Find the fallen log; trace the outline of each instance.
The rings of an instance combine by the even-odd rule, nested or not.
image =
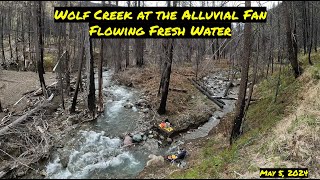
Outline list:
[[[171,88],[169,88],[170,91],[174,91],[179,92],[187,93],[187,90],[183,89]]]
[[[199,82],[194,79],[192,80],[196,83],[205,91],[211,96],[214,96],[214,94],[212,94],[212,92],[204,85],[200,84],[200,82]],[[223,100],[217,99],[216,100],[223,105],[225,105],[225,102],[221,101]]]
[[[25,120],[30,116],[40,109],[44,106],[48,104],[53,98],[53,93],[49,98],[42,101],[38,103],[38,105],[33,109],[28,112],[14,121],[8,125],[1,129],[0,130],[0,136],[4,135],[9,129],[17,125],[18,124],[19,124]]]
[[[221,102],[214,98],[199,85],[192,79],[190,79],[188,78],[195,87],[201,92],[205,95],[212,101],[220,108],[222,109],[224,106]]]
[[[222,99],[225,100],[238,100],[238,98],[226,97],[220,97],[214,96],[213,98],[217,99],[218,100]],[[258,99],[251,99],[251,101],[255,101]],[[247,98],[246,99],[247,101]]]

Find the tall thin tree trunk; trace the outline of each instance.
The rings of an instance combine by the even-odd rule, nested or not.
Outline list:
[[[24,13],[22,13],[21,16],[21,23],[22,21],[21,26],[21,30],[22,44],[22,48],[23,64],[24,64],[23,67],[24,72],[26,69],[26,65],[25,50],[26,50],[25,43],[25,36],[24,21]]]
[[[101,39],[100,54],[100,60],[98,66],[98,94],[99,98],[98,96],[99,101],[98,106],[98,112],[103,112],[103,104],[102,87],[103,82],[102,73],[102,69],[104,57],[104,39]],[[102,1],[102,6],[106,5],[105,4],[105,1]]]
[[[310,33],[309,42],[308,58],[308,60],[309,64],[312,65],[313,65],[312,60],[311,62],[311,57],[312,45],[313,37],[314,21],[314,8],[312,4],[310,9],[311,11],[311,15],[309,19],[309,29],[310,31],[309,35]],[[311,24],[310,25],[311,18],[312,20]]]
[[[94,63],[93,54],[92,39],[89,39],[89,35],[87,34],[85,34],[85,46],[84,44],[85,49],[85,53],[87,65],[86,67],[87,73],[87,103],[89,111],[93,114],[92,115],[93,119],[95,119],[95,93],[94,74],[94,66],[93,68]],[[89,28],[89,27],[90,26],[86,27]]]
[[[10,54],[10,61],[14,60],[13,59],[12,45],[11,38],[11,31],[12,33],[11,29],[12,31],[11,26],[12,28],[11,19],[13,18],[9,17],[9,13],[13,13],[11,11],[11,6],[9,6],[8,18],[7,16],[9,23],[8,28],[9,36],[9,40]]]
[[[171,73],[171,69],[173,58],[173,49],[174,39],[168,39],[167,42],[168,52],[168,62],[167,66],[163,67],[165,68],[165,75],[162,89],[160,107],[159,105],[158,111],[159,115],[167,113],[166,112],[166,106],[169,89],[170,79]],[[167,7],[170,7],[170,1],[167,1]],[[176,6],[176,3],[174,3],[174,6]]]
[[[241,77],[239,93],[237,102],[237,106],[234,118],[234,122],[230,138],[230,144],[240,136],[242,132],[241,131],[242,122],[244,117],[245,105],[245,100],[247,87],[248,77],[249,64],[251,57],[251,41],[252,25],[249,23],[245,23],[244,30],[244,43],[245,45],[243,51],[244,55],[243,56],[243,61],[241,71]],[[251,1],[245,1],[245,7],[251,7]]]
[[[37,67],[40,82],[40,86],[45,97],[48,98],[48,96],[45,82],[43,74],[44,74],[43,59],[43,37],[43,29],[41,11],[42,13],[42,2],[40,1],[39,0],[37,6],[36,20],[34,24],[35,24],[35,28],[33,28],[37,30],[36,51],[37,63]]]
[[[298,65],[297,55],[294,54],[292,30],[291,28],[290,21],[289,9],[290,7],[289,2],[285,1],[283,1],[283,8],[285,23],[286,31],[287,45],[289,60],[293,69],[295,77],[297,78],[298,77],[302,74],[303,71],[299,64]]]
[[[79,89],[81,82],[81,72],[83,67],[84,55],[85,50],[84,47],[84,38],[83,39],[80,47],[82,47],[84,48],[81,48],[81,53],[79,53],[79,56],[82,56],[78,58],[80,61],[78,68],[77,81],[76,80],[75,92],[73,97],[72,104],[70,110],[71,113],[74,113],[75,111]],[[82,33],[82,37],[86,36],[86,34]]]
[[[5,52],[4,43],[4,19],[2,15],[1,17],[1,27],[2,25],[1,30],[1,48],[2,52],[3,62],[2,62],[5,66],[6,62]]]
[[[66,23],[66,36],[64,44],[65,45],[64,48],[66,51],[66,60],[64,64],[65,69],[65,73],[66,91],[67,96],[71,95],[70,94],[70,60],[71,48],[70,39],[70,23]],[[66,0],[66,6],[70,5]]]

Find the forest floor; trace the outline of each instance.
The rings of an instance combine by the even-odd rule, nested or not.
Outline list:
[[[23,96],[23,93],[40,88],[39,77],[37,73],[35,72],[15,71],[5,70],[1,70],[0,73],[0,97],[3,108],[7,108],[11,111],[13,111],[12,106],[15,103]],[[49,85],[56,81],[55,76],[56,75],[50,72],[47,72],[44,76],[47,85]]]
[[[177,168],[176,166],[167,165],[155,168],[151,167],[147,168],[140,174],[139,178],[190,178],[194,179],[219,178],[259,178],[259,167],[278,168],[282,167],[293,168],[304,167],[309,169],[309,177],[314,178],[319,178],[320,165],[320,140],[319,136],[320,132],[320,101],[319,97],[320,91],[320,54],[313,54],[312,58],[314,65],[310,66],[307,62],[307,56],[299,56],[302,66],[305,70],[302,76],[296,79],[293,76],[289,65],[284,65],[281,73],[279,93],[275,102],[275,91],[278,80],[279,71],[275,71],[268,79],[260,81],[252,97],[260,100],[252,104],[247,113],[243,128],[244,134],[230,147],[229,140],[232,118],[232,113],[224,117],[220,122],[218,126],[213,129],[207,137],[195,141],[191,141],[186,144],[186,149],[190,151],[191,156],[188,157],[188,167],[184,169]]]

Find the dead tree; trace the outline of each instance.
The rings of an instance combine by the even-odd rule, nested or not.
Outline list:
[[[310,33],[309,42],[308,57],[308,61],[310,65],[314,65],[313,64],[311,60],[311,56],[312,46],[313,37],[314,21],[314,8],[312,4],[311,7],[312,8],[309,8],[311,12],[311,16],[308,17],[310,17],[308,21],[309,25],[309,35]],[[310,4],[309,1],[308,4]],[[312,18],[312,22],[311,20]]]
[[[41,12],[42,10],[42,3],[43,2],[39,1],[38,2],[36,5],[36,19],[34,25],[35,28],[37,33],[36,48],[37,66],[38,73],[40,82],[40,86],[45,97],[48,98],[48,96],[45,82],[43,74],[45,73],[43,65],[43,50],[44,46],[42,36],[43,38],[43,28]]]
[[[103,110],[103,104],[102,87],[103,82],[102,73],[102,69],[104,57],[104,44],[105,40],[103,39],[101,39],[100,54],[100,60],[98,66],[98,102],[99,100],[98,105],[98,112],[102,112]],[[104,6],[105,5],[105,1],[102,1],[102,6]]]
[[[248,78],[249,63],[251,58],[251,41],[252,25],[249,23],[245,23],[244,30],[244,43],[245,45],[243,51],[243,61],[241,69],[241,77],[239,93],[237,102],[237,106],[234,117],[234,122],[231,134],[230,140],[230,144],[232,144],[234,140],[236,140],[241,134],[241,129],[243,118],[244,118],[245,102]],[[251,7],[251,1],[245,1],[245,7]]]
[[[294,48],[291,24],[290,23],[290,18],[289,9],[290,7],[289,2],[285,1],[283,1],[283,10],[285,22],[286,32],[287,44],[287,48],[288,58],[290,62],[294,72],[295,78],[299,77],[302,73],[303,71],[299,64],[298,65],[297,55],[294,51]]]
[[[167,65],[163,68],[165,68],[164,71],[163,84],[161,92],[161,98],[160,105],[158,109],[158,113],[161,114],[165,114],[166,110],[166,105],[168,96],[170,80],[171,73],[171,69],[173,58],[173,49],[174,39],[169,39],[165,42],[167,42],[168,51]],[[167,6],[170,7],[170,1],[167,1]]]
[[[91,37],[89,40],[89,35],[87,34],[85,34],[85,42],[84,42],[86,61],[87,79],[87,105],[89,110],[92,114],[92,117],[95,118],[95,93],[94,74],[94,63],[93,54],[92,41]],[[88,27],[86,28],[89,28],[89,24]]]
[[[73,97],[72,104],[70,110],[71,113],[74,113],[76,107],[78,94],[81,82],[81,74],[83,66],[83,64],[84,58],[83,60],[85,50],[84,47],[84,35],[87,35],[83,32],[81,33],[82,37],[82,42],[80,47],[83,47],[81,48],[82,50],[80,54],[79,52],[79,58],[78,58],[80,61],[78,68],[77,80],[76,81],[75,92]]]
[[[62,44],[64,44],[64,48],[66,51],[66,59],[64,64],[65,70],[65,78],[66,86],[65,88],[67,96],[69,96],[70,92],[70,56],[71,52],[70,33],[71,28],[70,23],[66,23],[66,30],[65,28],[66,33],[65,42]],[[68,1],[65,1],[65,6],[68,6]]]
[[[5,66],[6,62],[5,52],[4,45],[4,18],[2,14],[1,19],[1,43],[2,57],[3,58],[2,62]]]

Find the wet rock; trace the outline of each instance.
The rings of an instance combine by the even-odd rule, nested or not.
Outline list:
[[[141,111],[144,113],[148,113],[149,112],[149,108],[146,108]]]
[[[166,138],[167,143],[171,144],[173,141],[172,139],[168,137],[167,140]]]
[[[63,168],[66,168],[68,165],[69,161],[69,157],[67,156],[62,156],[60,160],[60,164],[61,163]]]
[[[132,109],[135,113],[136,112],[138,111],[136,107],[134,106],[133,105]]]
[[[147,137],[149,138],[153,138],[155,136],[151,134]]]
[[[124,107],[128,109],[132,108],[133,106],[133,104],[129,102],[130,103],[125,104]]]
[[[147,138],[147,136],[145,134],[142,139],[145,141]]]
[[[132,137],[133,141],[138,142],[142,141],[142,137],[141,134],[137,134],[133,135],[133,139]]]
[[[126,135],[124,139],[124,145],[126,146],[127,145],[131,145],[132,143],[132,138],[128,135]]]
[[[164,140],[164,136],[160,135],[159,138],[162,140]]]
[[[147,139],[143,146],[145,148],[154,153],[155,153],[157,152],[159,148],[158,143],[158,141],[154,139]]]
[[[144,107],[147,103],[148,102],[144,99],[139,99],[135,104],[140,107]]]
[[[44,169],[40,171],[40,175],[43,176],[47,176],[47,173]]]

